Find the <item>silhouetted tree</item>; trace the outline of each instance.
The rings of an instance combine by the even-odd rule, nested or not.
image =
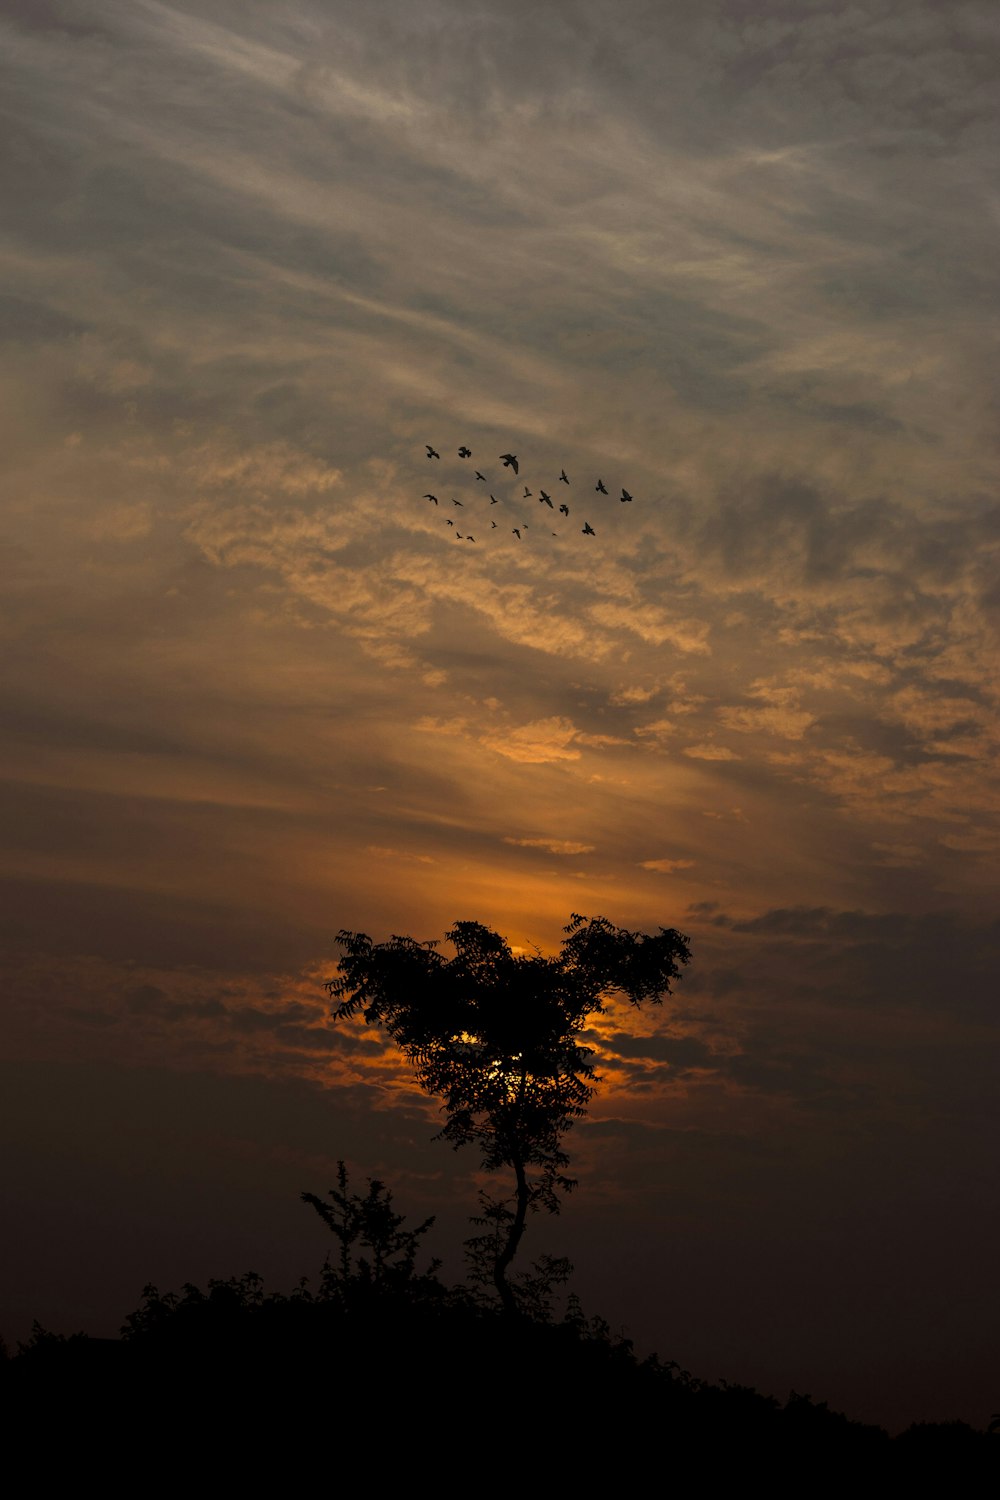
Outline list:
[[[507,1274],[524,1233],[529,1210],[558,1211],[558,1193],[572,1189],[562,1139],[574,1120],[582,1116],[594,1091],[593,1051],[578,1040],[592,1015],[603,1012],[611,995],[621,994],[637,1007],[645,1001],[659,1004],[690,955],[686,937],[671,928],[652,936],[615,927],[606,919],[572,915],[558,956],[515,954],[505,939],[479,922],[457,922],[446,934],[456,953],[445,958],[435,944],[398,936],[377,945],[365,934],[341,931],[337,937],[344,950],[337,977],[328,983],[338,1021],[361,1013],[366,1023],[381,1028],[410,1060],[421,1088],[442,1099],[447,1121],[439,1135],[456,1148],[475,1141],[487,1171],[513,1170],[514,1197],[506,1202],[484,1194],[481,1220],[489,1229],[470,1243],[492,1261],[492,1282],[504,1308],[512,1314],[518,1308]]]
[[[415,1264],[421,1238],[434,1224],[433,1215],[414,1229],[404,1229],[405,1216],[394,1211],[391,1191],[378,1179],[368,1179],[368,1193],[363,1196],[349,1191],[346,1165],[342,1160],[338,1162],[338,1186],[328,1190],[329,1203],[311,1193],[302,1192],[302,1199],[313,1207],[341,1243],[337,1267],[327,1262],[324,1286],[327,1293],[336,1290],[341,1296],[351,1287],[380,1290],[412,1288],[416,1279]],[[420,1281],[433,1279],[442,1263],[435,1258]],[[370,1252],[355,1261],[355,1246]]]

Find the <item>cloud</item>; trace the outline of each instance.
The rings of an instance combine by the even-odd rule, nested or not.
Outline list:
[[[591,853],[595,851],[595,846],[578,842],[543,838],[521,838],[505,836],[503,842],[510,844],[524,847],[541,849],[553,855],[565,855],[570,856]]]
[[[601,1036],[599,1042],[600,1051],[624,1059],[644,1059],[667,1064],[676,1069],[715,1068],[720,1060],[710,1047],[695,1037],[660,1033],[639,1036],[624,1032],[612,1032]]]
[[[140,985],[126,993],[125,997],[127,1009],[132,1013],[172,1022],[182,1022],[196,1020],[217,1019],[228,1014],[226,1008],[218,999],[183,1001],[170,999],[166,993],[154,985]]]
[[[655,696],[657,689],[638,685],[619,688],[611,696],[611,701],[615,704],[621,706],[646,703]]]
[[[657,873],[671,874],[683,869],[692,868],[695,862],[687,859],[670,859],[665,858],[641,861],[641,868]]]
[[[381,859],[412,861],[425,864],[434,864],[435,860],[430,856],[414,852],[402,851],[395,848],[372,845],[367,845],[364,850],[365,854]]]
[[[305,1005],[297,1001],[288,1001],[273,1009],[250,1005],[232,1009],[229,1017],[231,1025],[235,1031],[251,1033],[264,1032],[280,1032],[291,1023],[317,1019],[315,1007]]]
[[[730,761],[740,758],[728,747],[707,743],[685,746],[682,753],[690,758],[711,761]]]
[[[757,707],[748,705],[744,706],[720,708],[717,712],[718,719],[728,728],[747,733],[768,733],[787,739],[798,740],[815,721],[812,714],[784,705]]]
[[[650,738],[661,741],[672,735],[675,731],[675,725],[669,720],[664,718],[636,727],[635,734],[642,738]]]
[[[754,948],[765,942],[777,970],[791,964],[789,974],[800,995],[807,993],[812,1001],[835,1006],[847,995],[860,1013],[870,1006],[895,1015],[906,1010],[923,1011],[943,1019],[961,1016],[987,1018],[991,1012],[989,995],[1000,960],[1000,924],[991,918],[939,908],[921,913],[878,910],[839,910],[833,907],[805,905],[770,909],[755,916],[735,919],[720,912],[710,920],[736,938],[750,939]],[[749,979],[744,974],[737,983],[745,992]]]
[[[479,743],[512,761],[536,764],[578,760],[581,752],[570,743],[576,738],[576,729],[570,720],[559,716],[534,721],[510,728],[497,727],[479,735]]]

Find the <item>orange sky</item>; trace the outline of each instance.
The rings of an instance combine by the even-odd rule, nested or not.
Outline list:
[[[605,1085],[571,1147],[582,1187],[547,1234],[576,1260],[588,1303],[701,1374],[811,1392],[878,1421],[990,1413],[984,1320],[996,1297],[996,1248],[985,1223],[996,1153],[997,632],[995,110],[984,5],[829,5],[791,20],[779,4],[684,7],[467,5],[159,3],[88,7],[10,0],[0,17],[7,91],[0,410],[4,556],[5,1040],[8,1127],[20,1145],[2,1188],[22,1227],[0,1331],[22,1337],[31,1319],[105,1330],[134,1304],[142,1283],[234,1274],[250,1262],[292,1280],[322,1256],[295,1195],[322,1190],[337,1158],[398,1183],[416,1215],[440,1211],[453,1275],[476,1163],[443,1151],[390,1058],[329,1026],[325,992],[340,927],[429,938],[467,917],[552,952],[572,911],[689,933],[694,961],[671,1007],[605,1027]],[[72,1275],[39,1252],[57,1182],[82,1256]],[[572,507],[554,538],[535,497],[542,484]],[[170,1230],[147,1178],[170,1179]]]

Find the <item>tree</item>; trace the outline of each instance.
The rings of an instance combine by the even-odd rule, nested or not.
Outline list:
[[[349,1192],[346,1166],[342,1159],[338,1164],[338,1187],[329,1189],[330,1204],[308,1192],[301,1193],[302,1200],[313,1207],[340,1242],[339,1264],[334,1268],[327,1263],[324,1285],[325,1292],[335,1291],[342,1299],[351,1291],[412,1289],[431,1285],[441,1262],[435,1259],[423,1276],[417,1277],[415,1268],[421,1237],[433,1227],[433,1215],[413,1230],[404,1228],[405,1218],[393,1208],[391,1191],[378,1179],[368,1179],[368,1193],[364,1196]],[[371,1253],[354,1262],[355,1243]]]
[[[492,1260],[492,1282],[504,1308],[513,1314],[518,1308],[507,1274],[523,1236],[529,1210],[559,1211],[559,1195],[575,1185],[563,1172],[569,1161],[561,1142],[574,1121],[584,1115],[598,1079],[591,1061],[594,1051],[579,1040],[591,1016],[604,1012],[612,995],[624,995],[633,1006],[661,1002],[690,956],[686,937],[671,928],[652,936],[617,928],[605,918],[572,915],[558,956],[515,954],[505,939],[479,922],[459,921],[445,934],[456,953],[447,959],[435,943],[397,936],[377,945],[365,934],[341,931],[337,937],[344,950],[337,977],[328,982],[337,1021],[358,1015],[387,1034],[408,1059],[423,1090],[441,1099],[447,1120],[439,1135],[457,1148],[476,1142],[486,1171],[509,1169],[514,1173],[514,1196],[506,1202],[483,1194],[483,1223],[492,1229],[472,1242]]]

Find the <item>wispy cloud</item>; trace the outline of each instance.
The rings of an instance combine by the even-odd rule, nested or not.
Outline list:
[[[595,852],[595,846],[574,841],[543,838],[530,838],[505,836],[503,842],[510,844],[523,847],[540,849],[555,855],[577,855]]]

